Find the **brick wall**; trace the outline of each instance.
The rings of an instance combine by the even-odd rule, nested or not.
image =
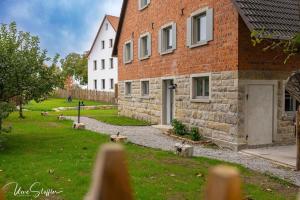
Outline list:
[[[186,0],[176,1],[172,0],[156,1],[152,1],[148,7],[140,12],[138,9],[138,0],[129,0],[118,48],[119,66],[119,80],[133,80],[137,79],[186,74],[215,71],[228,71],[237,69],[238,59],[238,43],[238,14],[230,0],[203,0],[191,1]],[[191,13],[207,6],[214,9],[214,39],[208,45],[192,49],[186,48],[186,20]],[[161,56],[158,52],[158,31],[161,26],[172,21],[177,23],[177,50],[172,54]],[[139,35],[149,31],[152,35],[152,54],[149,60],[138,61],[138,50],[137,48]],[[123,44],[133,37],[134,45],[134,59],[133,64],[123,65]],[[183,15],[180,13],[183,8]]]

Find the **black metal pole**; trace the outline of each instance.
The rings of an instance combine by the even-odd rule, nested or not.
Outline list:
[[[78,109],[78,125],[80,122],[80,110],[81,104],[79,100]]]

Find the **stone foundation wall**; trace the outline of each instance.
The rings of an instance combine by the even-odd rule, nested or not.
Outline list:
[[[237,147],[239,145],[240,141],[238,133],[238,73],[235,71],[230,71],[226,72],[217,72],[211,73],[211,101],[207,103],[191,102],[190,94],[191,90],[191,79],[190,75],[173,76],[174,82],[178,86],[175,92],[174,102],[175,106],[175,118],[183,122],[191,127],[195,126],[199,127],[200,133],[209,138],[212,138],[215,142],[232,149]],[[119,114],[149,121],[155,124],[161,124],[162,108],[162,78],[153,78],[148,80],[150,81],[150,93],[149,98],[145,98],[141,97],[141,84],[140,80],[136,80],[132,81],[132,97],[125,97],[125,81],[119,81]]]

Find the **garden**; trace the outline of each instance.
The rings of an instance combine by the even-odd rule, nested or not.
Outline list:
[[[48,199],[83,199],[89,188],[96,155],[99,147],[109,141],[109,136],[85,130],[73,130],[71,121],[59,121],[57,117],[60,112],[49,111],[57,106],[68,106],[72,104],[63,99],[51,99],[40,103],[30,102],[25,108],[25,119],[19,118],[17,112],[12,113],[4,122],[5,127],[12,126],[11,133],[2,134],[2,148],[0,152],[0,184],[4,185],[14,182],[24,189],[29,188],[33,183],[38,182],[38,188],[50,188],[62,192]],[[248,199],[295,199],[298,191],[297,187],[289,183],[267,174],[263,174],[247,169],[242,166],[206,158],[182,158],[171,152],[148,148],[129,143],[125,147],[128,159],[129,171],[134,192],[135,199],[202,199],[209,168],[221,164],[226,164],[237,167],[240,171],[242,176],[244,196]],[[108,110],[83,110],[81,114],[107,123],[121,125],[147,125],[146,122],[118,116],[116,108]],[[14,192],[15,185],[6,188],[6,198],[15,200]],[[66,115],[76,115],[76,110],[62,112]],[[48,116],[41,116],[41,111],[49,110]],[[86,102],[87,104],[104,104],[100,102]],[[18,199],[31,199],[31,197],[23,196]]]

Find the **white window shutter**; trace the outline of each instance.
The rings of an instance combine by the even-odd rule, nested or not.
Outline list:
[[[213,30],[214,26],[213,13],[213,9],[211,8],[212,9],[208,9],[206,13],[207,23],[206,22],[207,28],[206,26],[207,34],[207,41],[209,41],[213,40]]]
[[[162,52],[162,29],[160,29],[158,33],[158,51],[160,55]]]
[[[177,34],[176,23],[173,23],[172,26],[172,48],[173,50],[177,48]]]
[[[141,38],[139,38],[138,41],[138,59],[141,59]]]
[[[123,62],[125,65],[126,61],[126,44],[124,44],[123,47]]]
[[[190,16],[187,20],[187,31],[186,40],[187,44],[185,44],[189,47],[191,46],[192,42],[192,35],[191,33],[192,29],[191,31],[192,27],[192,23],[191,25],[192,21],[192,19]]]
[[[151,46],[152,42],[151,41],[151,35],[149,32],[147,43],[148,51],[148,55],[150,58],[152,49]]]
[[[133,52],[134,46],[133,45],[133,41],[130,42],[131,45],[129,46],[131,46],[130,51],[131,49],[130,56],[130,61],[133,61]]]

